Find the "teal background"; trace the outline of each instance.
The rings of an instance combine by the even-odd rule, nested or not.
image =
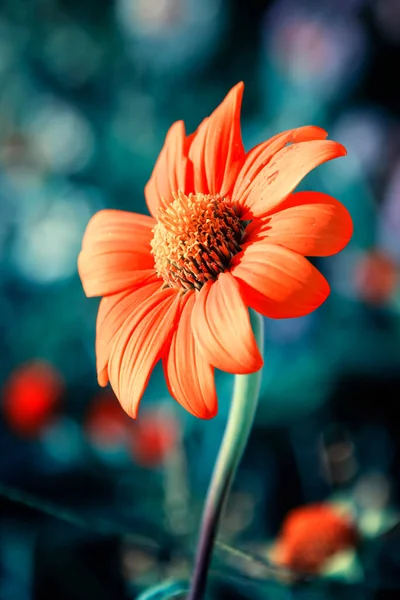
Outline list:
[[[398,281],[400,253],[400,143],[399,98],[396,86],[400,38],[400,15],[396,2],[353,0],[277,0],[273,2],[205,0],[1,0],[0,9],[0,379],[1,394],[17,367],[39,359],[50,362],[63,378],[64,388],[50,423],[28,438],[13,427],[3,409],[0,424],[0,600],[95,598],[131,598],[167,573],[165,554],[180,557],[188,574],[195,537],[199,514],[229,408],[233,377],[217,373],[220,409],[214,421],[204,423],[187,414],[169,397],[160,366],[156,367],[142,402],[143,411],[166,405],[178,422],[192,522],[185,540],[165,526],[162,513],[164,469],[139,466],[129,447],[135,426],[123,421],[129,438],[94,444],[87,431],[88,413],[104,397],[96,382],[94,347],[97,300],[84,298],[75,263],[87,221],[98,210],[111,207],[146,213],[143,191],[171,123],[182,118],[190,132],[211,112],[238,80],[246,82],[241,126],[246,149],[287,128],[311,124],[327,128],[330,137],[346,145],[348,156],[311,172],[301,187],[330,193],[345,204],[354,219],[354,239],[340,255],[315,261],[333,287],[328,301],[314,313],[301,319],[265,322],[265,364],[260,402],[254,430],[236,481],[231,510],[238,520],[238,530],[225,532],[232,545],[269,543],[277,534],[287,510],[304,503],[344,497],[358,510],[370,508],[385,516],[397,509],[399,498],[399,453],[396,411],[399,395],[400,341],[400,297]],[[362,593],[399,588],[392,561],[397,551],[384,546],[374,557],[373,576],[364,578]],[[360,275],[374,252],[383,256],[396,281],[389,292],[377,301],[371,301],[371,290],[382,287],[382,265],[360,285]],[[123,566],[132,544],[135,564],[157,554],[143,577]],[[235,582],[230,593],[254,597]],[[345,457],[338,467],[335,451],[340,444]],[[152,550],[141,539],[131,542],[128,534],[144,536]],[[260,590],[260,597],[272,598],[275,592]],[[357,500],[362,483],[364,505]]]

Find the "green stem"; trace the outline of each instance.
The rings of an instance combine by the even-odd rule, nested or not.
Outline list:
[[[248,440],[252,427],[257,406],[261,379],[261,371],[246,375],[236,375],[233,396],[226,428],[212,476],[204,509],[191,588],[186,600],[201,600],[204,594],[209,566],[220,519],[234,477]],[[250,317],[255,337],[261,352],[263,348],[263,324],[262,317],[250,309]]]

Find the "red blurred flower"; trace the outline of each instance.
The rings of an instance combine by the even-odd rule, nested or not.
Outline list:
[[[10,428],[22,436],[35,437],[53,418],[64,388],[64,382],[60,373],[50,364],[43,361],[33,361],[17,368],[13,372],[4,386],[3,411],[4,417]]]
[[[323,568],[327,560],[339,552],[355,546],[357,539],[357,530],[350,518],[341,514],[331,506],[324,504],[314,504],[295,509],[288,514],[284,522],[276,544],[271,557],[274,562],[298,572],[316,574]]]
[[[175,449],[177,445],[179,437],[179,424],[172,414],[157,410],[145,412],[139,421],[134,422],[131,429],[132,441],[131,446],[133,455],[136,462],[145,467],[155,467],[161,465]]]
[[[380,250],[373,250],[363,256],[357,266],[356,279],[356,284],[358,292],[363,300],[371,304],[378,305],[387,303],[392,297],[395,291],[398,279],[397,267],[393,259]]]
[[[84,427],[91,441],[97,445],[106,447],[123,445],[127,440],[131,421],[125,413],[121,411],[113,393],[95,397],[89,408]]]

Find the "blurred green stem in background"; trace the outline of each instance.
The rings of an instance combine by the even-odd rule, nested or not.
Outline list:
[[[232,401],[225,431],[210,483],[202,520],[193,577],[187,600],[202,600],[205,591],[207,576],[219,523],[232,482],[245,448],[251,431],[257,406],[260,388],[262,370],[246,375],[236,375]],[[263,351],[263,321],[261,315],[250,309],[250,318],[256,340],[261,352]]]

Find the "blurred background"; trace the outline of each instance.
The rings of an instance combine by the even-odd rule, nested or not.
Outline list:
[[[396,0],[30,0],[0,0],[0,600],[133,599],[149,585],[168,577],[187,578],[204,497],[226,418],[234,378],[218,373],[220,411],[211,423],[191,417],[168,396],[161,369],[156,367],[143,401],[138,423],[126,418],[110,390],[97,387],[94,351],[95,323],[98,301],[85,299],[75,267],[83,233],[90,216],[103,207],[146,212],[143,191],[171,123],[182,118],[191,132],[239,80],[246,82],[241,127],[246,150],[283,129],[311,124],[321,126],[348,149],[348,158],[317,168],[302,187],[330,193],[346,205],[354,220],[354,239],[340,255],[316,262],[331,284],[332,294],[322,307],[306,318],[278,321],[267,320],[262,394],[256,423],[233,489],[220,537],[230,548],[216,548],[213,574],[216,598],[286,598],[287,589],[251,560],[256,555],[266,560],[289,510],[315,502],[334,502],[350,511],[368,550],[353,557],[332,576],[321,574],[312,584],[316,599],[356,589],[362,598],[400,598],[400,535],[396,526],[400,499],[400,452],[397,407],[400,395],[400,97],[397,84],[400,55],[400,3]]]

